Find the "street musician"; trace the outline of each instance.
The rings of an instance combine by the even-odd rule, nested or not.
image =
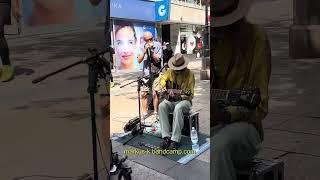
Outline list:
[[[163,141],[159,146],[163,149],[176,149],[180,146],[181,132],[184,125],[184,119],[183,114],[189,112],[191,108],[192,104],[192,100],[194,95],[195,80],[193,72],[187,68],[189,61],[181,54],[176,54],[170,59],[168,63],[169,69],[161,76],[160,81],[161,86],[163,90],[161,94],[165,96],[165,100],[160,103],[159,108],[159,116],[160,122]],[[173,122],[171,128],[169,121],[169,114],[173,112]],[[172,137],[170,134],[170,129],[172,129]]]

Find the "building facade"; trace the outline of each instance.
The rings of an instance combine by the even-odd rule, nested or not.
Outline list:
[[[202,56],[202,52],[204,35],[204,29],[206,21],[205,4],[202,4],[202,1],[192,0],[149,0],[110,0],[110,10],[111,21],[113,25],[112,34],[112,43],[116,51],[117,65],[119,69],[134,69],[141,68],[142,65],[137,62],[137,57],[141,51],[141,47],[144,43],[143,36],[143,32],[148,31],[152,32],[155,40],[161,43],[168,42],[170,43],[174,53],[193,54],[200,56]]]
[[[206,4],[199,0],[161,0],[164,1],[169,1],[170,6],[168,10],[169,14],[168,19],[158,22],[158,27],[161,27],[161,38],[163,42],[170,42],[171,45],[175,53],[192,54],[197,54],[200,56],[202,52],[206,19],[205,6]]]

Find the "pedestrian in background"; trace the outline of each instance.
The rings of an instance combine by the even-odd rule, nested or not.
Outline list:
[[[10,53],[7,41],[5,37],[4,28],[5,25],[11,25],[11,13],[17,22],[19,22],[21,17],[20,4],[19,0],[0,0],[0,55],[2,63],[2,67],[0,70],[0,79],[2,82],[6,82],[12,80],[14,77],[14,68],[11,63],[10,58]]]
[[[172,51],[170,43],[166,42],[165,45],[165,49],[163,51],[163,64],[168,63],[169,60],[172,56],[173,58],[173,49]]]

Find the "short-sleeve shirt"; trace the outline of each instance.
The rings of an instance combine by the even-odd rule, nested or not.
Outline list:
[[[161,43],[154,41],[154,47],[155,47],[153,51],[156,55],[157,54],[160,59],[160,62],[158,63],[156,63],[152,58],[151,68],[151,72],[154,74],[158,72],[161,68],[161,62],[163,56],[162,47]],[[143,76],[148,76],[150,75],[149,70],[150,61],[148,60],[148,56],[146,53],[143,59]],[[140,48],[140,52],[143,52],[145,46],[145,42]]]

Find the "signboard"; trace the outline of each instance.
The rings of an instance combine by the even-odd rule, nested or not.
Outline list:
[[[149,21],[154,21],[155,19],[155,10],[154,12],[155,7],[155,3],[151,1],[133,0],[110,0],[110,16],[115,18],[130,19],[140,20]]]
[[[143,32],[150,31],[153,35],[153,37],[156,37],[155,23],[135,22],[128,21],[122,20],[114,20],[114,44],[116,56],[116,62],[118,69],[123,70],[142,69],[142,64],[144,63],[139,64],[137,60],[138,55],[141,53],[141,48],[144,44]]]
[[[155,20],[158,21],[165,21],[169,19],[170,15],[170,0],[159,0],[155,2]]]

